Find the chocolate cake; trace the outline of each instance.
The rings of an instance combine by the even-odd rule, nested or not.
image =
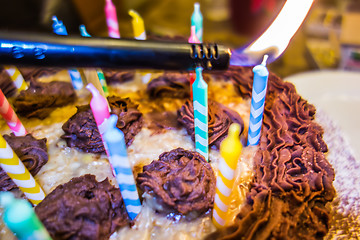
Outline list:
[[[57,106],[47,104],[51,101],[55,103],[59,100],[33,100],[30,92],[20,94],[23,105],[31,99],[31,103],[22,110],[14,103],[16,109],[28,131],[40,138],[48,138],[49,160],[35,177],[48,196],[34,209],[54,239],[174,239],[178,238],[185,239],[324,239],[331,226],[330,204],[335,197],[334,170],[327,160],[328,147],[323,138],[324,130],[315,120],[316,108],[298,95],[293,85],[285,82],[274,74],[270,73],[260,142],[258,146],[244,148],[235,174],[236,178],[226,226],[222,229],[216,229],[211,220],[217,176],[221,159],[219,149],[221,141],[226,137],[230,125],[237,122],[241,127],[241,140],[245,145],[249,120],[253,73],[251,68],[231,67],[228,71],[203,74],[209,86],[209,142],[210,148],[209,163],[195,151],[193,109],[192,102],[189,98],[189,73],[166,72],[155,77],[146,85],[139,80],[137,75],[130,72],[104,72],[109,78],[114,75],[114,80],[108,80],[110,95],[108,100],[112,113],[118,116],[117,127],[124,132],[130,164],[134,173],[142,206],[140,214],[130,223],[126,216],[122,199],[89,105],[82,103],[90,101],[91,95],[86,89],[79,91],[61,89],[61,96],[72,96]],[[41,114],[34,127],[33,112],[41,111],[45,107],[60,112],[53,115]],[[49,84],[40,91],[42,95],[51,95],[54,86]],[[8,132],[5,122],[1,122],[2,132]],[[36,84],[30,89],[38,89]]]

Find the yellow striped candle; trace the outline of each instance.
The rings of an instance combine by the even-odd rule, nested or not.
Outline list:
[[[216,185],[216,191],[214,203],[213,216],[212,220],[214,224],[217,228],[221,228],[225,225],[227,214],[228,208],[231,200],[230,197],[232,190],[235,178],[234,179],[235,172],[240,155],[241,155],[242,147],[239,136],[240,132],[240,124],[233,123],[230,127],[228,132],[228,136],[224,139],[220,146],[220,153],[223,159],[219,162],[219,170]]]
[[[36,181],[13,150],[3,137],[0,134],[0,165],[2,168],[20,189],[30,201],[35,205],[39,204],[45,197],[45,195],[41,187]]]
[[[4,68],[7,72],[14,83],[15,87],[16,87],[18,92],[23,91],[21,90],[25,90],[29,87],[28,86],[25,81],[22,75],[18,69],[16,67],[12,66],[5,66]]]

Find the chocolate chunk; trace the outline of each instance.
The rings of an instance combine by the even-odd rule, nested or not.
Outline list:
[[[221,143],[226,136],[229,128],[232,123],[238,123],[241,128],[241,134],[244,129],[244,123],[242,119],[238,113],[213,100],[208,100],[208,124],[209,142],[209,146],[213,146],[217,149],[219,149]],[[184,126],[191,138],[195,141],[194,113],[193,106],[193,102],[188,99],[178,112],[178,120],[181,125]]]
[[[57,187],[49,194],[45,198],[35,209],[37,215],[44,225],[53,239],[65,239],[80,240],[84,239],[93,240],[108,240],[112,233],[121,227],[128,224],[129,220],[120,191],[109,183],[108,178],[100,182],[96,181],[95,176],[88,174],[83,176],[71,179],[69,182]]]
[[[33,176],[34,176],[39,172],[43,165],[45,165],[48,161],[48,156],[46,142],[47,142],[46,138],[40,139],[35,139],[30,133],[25,136],[16,136],[13,134],[9,135],[5,135],[3,136],[6,141],[11,147]],[[0,191],[8,191],[17,188],[16,184],[15,184],[2,168],[0,166]]]
[[[20,71],[24,79],[27,81],[35,80],[41,77],[44,77],[56,74],[57,72],[61,71],[61,68],[45,67],[34,68],[32,67],[19,67],[19,71]]]
[[[126,82],[133,80],[135,76],[135,71],[124,71],[112,69],[103,69],[103,71],[107,84],[123,83]]]
[[[167,72],[161,76],[152,80],[147,86],[147,92],[151,98],[167,97],[174,98],[188,98],[190,95],[190,78],[188,73],[181,73]]]
[[[95,153],[105,153],[105,149],[89,104],[84,106],[77,107],[77,113],[70,118],[62,127],[65,133],[60,137],[66,140],[68,147],[76,147],[86,152]],[[126,145],[130,146],[135,136],[141,130],[143,123],[142,113],[137,109],[137,105],[133,103],[127,98],[123,99],[119,97],[112,96],[107,99],[112,110],[112,114],[116,114],[118,117],[117,127],[124,132]]]
[[[16,87],[11,78],[5,69],[1,68],[0,69],[0,88],[4,95],[8,98],[9,98],[15,95],[17,91]]]
[[[138,174],[137,181],[141,190],[145,192],[153,198],[159,206],[154,208],[160,213],[167,214],[168,217],[177,219],[177,214],[189,220],[207,212],[213,205],[216,184],[214,173],[209,163],[199,153],[185,150],[180,147],[169,152],[165,152],[160,155],[158,160],[153,161],[148,165],[143,167],[143,172]]]
[[[28,89],[20,92],[19,96],[17,96],[13,103],[17,113],[21,116],[29,118],[36,118],[43,119],[49,116],[52,111],[59,107],[65,106],[72,103],[76,100],[76,94],[70,82],[54,81],[47,83],[32,81]]]

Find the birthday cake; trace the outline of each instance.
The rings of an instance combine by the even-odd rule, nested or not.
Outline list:
[[[335,198],[334,179],[334,170],[325,157],[329,149],[323,139],[323,129],[315,120],[315,108],[300,96],[293,85],[282,80],[271,72],[269,77],[261,136],[259,145],[244,147],[235,172],[236,181],[230,195],[231,199],[224,229],[217,229],[212,222],[212,213],[216,188],[216,178],[219,174],[219,164],[222,158],[219,152],[220,144],[225,138],[232,123],[239,124],[241,131],[240,139],[245,146],[249,123],[253,73],[251,68],[231,67],[228,71],[203,73],[208,85],[209,105],[209,162],[200,154],[195,151],[194,112],[193,103],[190,99],[190,82],[188,73],[172,72],[151,72],[152,80],[145,84],[141,78],[144,74],[136,71],[118,72],[114,70],[103,70],[108,82],[109,94],[108,101],[112,113],[118,116],[116,126],[124,132],[127,150],[142,205],[139,215],[132,221],[127,215],[122,195],[119,190],[100,135],[89,105],[91,98],[90,92],[85,89],[75,91],[69,87],[70,81],[66,71],[59,71],[50,76],[32,77],[30,88],[9,99],[28,133],[25,137],[12,136],[5,122],[1,119],[1,130],[6,139],[23,162],[31,162],[27,166],[48,196],[34,209],[53,239],[323,239],[330,229],[330,211],[328,204]],[[14,184],[9,187],[11,180],[0,172],[0,191],[19,191]],[[11,236],[5,225],[0,225],[0,236]],[[30,143],[19,143],[25,138]],[[45,102],[42,95],[49,95]],[[27,155],[35,155],[29,161]],[[44,154],[44,143],[48,149]],[[32,142],[33,148],[27,147]],[[48,109],[45,114],[43,108]]]

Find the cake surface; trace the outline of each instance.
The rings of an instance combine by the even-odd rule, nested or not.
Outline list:
[[[250,68],[232,68],[225,72],[203,74],[209,85],[209,136],[211,148],[208,163],[195,156],[192,115],[192,102],[188,100],[188,73],[166,73],[152,72],[153,79],[148,85],[141,82],[141,73],[119,74],[108,72],[114,78],[109,85],[110,95],[108,99],[113,112],[119,116],[118,127],[124,131],[128,149],[128,156],[141,193],[142,211],[132,224],[119,226],[109,239],[233,239],[268,239],[272,238],[311,239],[324,238],[330,227],[330,210],[328,206],[335,196],[335,190],[332,184],[335,172],[325,157],[329,149],[322,138],[324,129],[315,122],[315,108],[299,96],[292,84],[284,82],[274,74],[270,74],[261,139],[259,146],[244,148],[236,172],[236,180],[226,228],[218,232],[211,221],[211,211],[213,204],[214,186],[220,160],[219,145],[226,135],[229,125],[234,122],[239,123],[242,127],[241,140],[245,142],[249,119],[252,82],[252,72]],[[88,174],[94,175],[99,183],[108,178],[109,183],[117,187],[97,129],[88,106],[92,95],[84,89],[77,92],[76,103],[60,106],[43,119],[20,117],[28,132],[37,139],[46,138],[49,160],[35,176],[46,193],[51,197],[57,187],[70,181]],[[179,156],[187,156],[179,166],[186,167],[192,161],[198,165],[202,162],[202,168],[191,167],[192,171],[207,171],[207,177],[199,176],[190,181],[206,181],[199,190],[190,190],[179,186],[183,194],[175,193],[177,181],[186,182],[183,177],[178,180],[175,173],[180,171],[169,168],[165,175],[174,174],[176,176],[160,180],[159,167],[154,167],[163,161],[164,166]],[[206,200],[197,208],[192,201],[186,203],[182,200],[168,201],[165,208],[158,202],[159,196],[163,196],[161,202],[166,198],[172,199],[176,196],[188,195],[202,189],[207,189],[204,195]],[[38,80],[46,82],[57,80],[70,82],[61,72],[51,77]],[[6,124],[2,121],[2,133],[9,133]],[[79,144],[74,142],[82,138],[87,140]],[[154,188],[160,194],[154,197]],[[154,187],[150,182],[157,182],[158,186]],[[165,191],[170,191],[171,195],[164,195]]]

